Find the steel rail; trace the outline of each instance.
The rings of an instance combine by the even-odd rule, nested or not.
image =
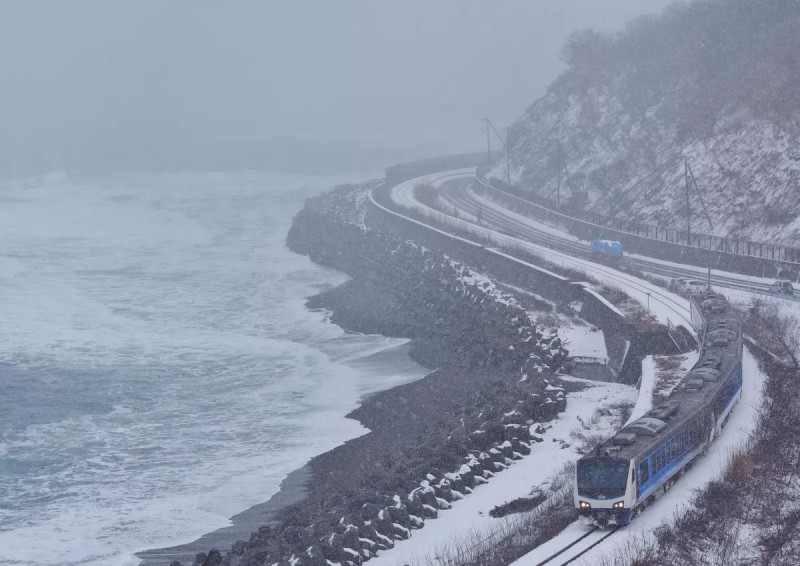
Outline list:
[[[542,566],[549,564],[552,566],[557,566],[551,563],[561,556],[566,552],[577,545],[596,532],[601,531],[597,526],[582,535],[536,564],[535,566]],[[615,527],[588,546],[580,551],[578,554],[569,556],[566,561],[560,562],[558,566],[563,566],[571,563],[583,556],[589,551],[601,543],[616,532],[617,528]]]

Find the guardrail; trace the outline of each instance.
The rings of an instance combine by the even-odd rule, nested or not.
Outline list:
[[[386,168],[386,185],[391,187],[410,179],[444,171],[479,166],[487,163],[487,154],[483,152],[447,155],[399,164]],[[495,152],[493,156],[499,156],[499,152]]]

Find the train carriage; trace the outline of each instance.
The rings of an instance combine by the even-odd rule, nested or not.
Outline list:
[[[671,484],[695,459],[706,451],[729,415],[741,393],[742,383],[742,345],[741,322],[739,315],[720,294],[708,290],[691,296],[693,322],[703,338],[699,360],[674,389],[667,400],[624,427],[613,437],[577,461],[574,490],[575,504],[581,517],[596,525],[625,525],[648,503],[667,489]]]

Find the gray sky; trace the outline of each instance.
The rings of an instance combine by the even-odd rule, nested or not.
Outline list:
[[[0,0],[0,166],[24,162],[47,169],[77,158],[103,157],[109,153],[164,152],[188,144],[299,135],[425,146],[427,150],[459,151],[482,148],[481,117],[489,116],[501,127],[516,119],[559,73],[558,51],[570,32],[579,28],[619,29],[631,16],[660,10],[670,0],[409,0],[390,2],[375,0],[265,0],[252,1],[154,0]]]

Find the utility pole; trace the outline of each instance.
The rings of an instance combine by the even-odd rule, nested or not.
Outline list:
[[[507,157],[506,178],[506,182],[510,187],[510,147],[509,143],[510,135],[510,127],[511,126],[507,127],[505,148]]]
[[[487,145],[487,161],[491,164],[490,130],[494,133],[501,146],[506,152],[507,157],[506,170],[506,180],[507,184],[510,184],[510,152],[509,147],[510,127],[507,127],[507,132],[504,140],[488,117],[483,119],[486,123]]]
[[[557,142],[557,166],[558,170],[557,179],[557,205],[560,206],[560,196],[561,178],[562,168],[565,175],[565,177],[568,181],[569,177],[569,173],[565,157],[561,147],[560,140],[556,140]]]
[[[491,165],[491,158],[490,135],[490,121],[488,117],[484,119],[486,124],[485,129],[486,127],[487,149],[487,165]]]
[[[561,175],[561,151],[560,140],[557,140],[557,196],[557,206],[561,207],[560,206],[560,197]]]
[[[689,178],[702,205],[702,209],[710,228],[710,233],[708,237],[708,271],[707,286],[708,290],[711,290],[711,281],[712,255],[711,244],[714,228],[713,224],[701,193],[697,185],[696,180],[685,156],[685,164],[687,176],[687,185]]]
[[[689,173],[689,169],[688,160],[686,156],[684,156],[684,172],[685,180],[686,202],[687,228],[687,245],[691,247],[691,217],[690,196]]]

